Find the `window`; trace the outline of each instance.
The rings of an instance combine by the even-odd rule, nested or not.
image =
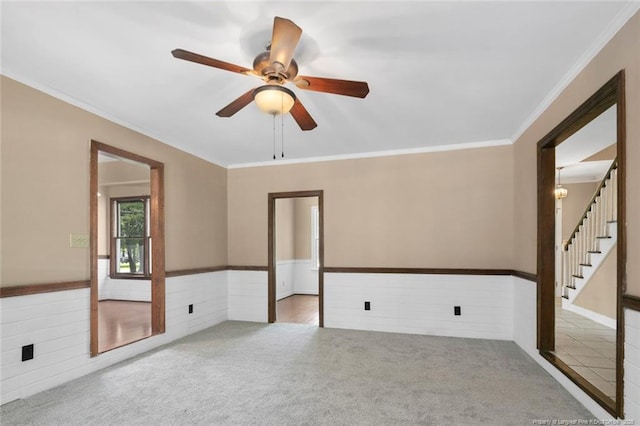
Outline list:
[[[313,269],[319,269],[320,264],[319,255],[319,210],[317,206],[313,206],[311,209],[311,245],[312,265]]]
[[[149,216],[149,196],[138,196],[140,197],[111,198],[112,223],[111,230],[111,275],[120,278],[143,277],[148,278],[151,274],[150,255],[149,257],[151,240],[149,232],[150,227]]]

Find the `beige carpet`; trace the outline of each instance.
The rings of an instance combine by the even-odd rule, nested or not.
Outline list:
[[[31,397],[1,406],[1,424],[6,425],[132,425],[177,425],[250,424],[263,425],[338,424],[386,425],[409,424],[455,425],[478,424],[530,425],[534,419],[590,419],[591,414],[513,342],[327,329],[304,325],[226,322],[161,348]]]

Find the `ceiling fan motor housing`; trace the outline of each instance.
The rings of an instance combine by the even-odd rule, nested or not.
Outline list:
[[[264,51],[255,57],[253,64],[253,68],[257,74],[268,78],[269,81],[274,82],[276,81],[281,84],[287,80],[291,80],[297,76],[298,72],[298,66],[295,60],[292,58],[289,66],[286,70],[281,70],[281,64],[272,64],[270,61],[270,51]]]

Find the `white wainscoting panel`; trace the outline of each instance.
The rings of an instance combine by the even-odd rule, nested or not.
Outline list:
[[[98,259],[98,299],[103,300],[108,299],[107,293],[107,288],[105,285],[105,280],[109,279],[109,275],[110,259]]]
[[[98,259],[98,288],[99,300],[105,300],[109,299],[114,300],[142,301],[147,302],[151,301],[151,280],[125,279],[113,279],[109,277],[109,259]]]
[[[296,259],[294,266],[293,275],[294,286],[293,290],[295,294],[319,295],[318,274],[318,269],[313,269],[311,259]]]
[[[277,262],[276,267],[276,300],[280,300],[294,294],[294,274],[295,260],[282,260]]]
[[[537,346],[537,298],[536,283],[516,277],[511,277],[513,284],[513,340],[530,356],[564,387],[571,394],[591,412],[596,418],[609,420],[613,419],[611,415],[585,393],[559,370],[540,355]]]
[[[122,347],[91,358],[89,354],[90,289],[81,289],[4,298],[0,298],[0,389],[0,404],[31,395],[124,360],[204,328],[214,325],[227,319],[227,270],[205,274],[168,278],[166,282],[166,332]],[[34,344],[34,359],[21,362],[21,347],[29,344]],[[194,303],[194,314],[188,314],[188,306]]]
[[[625,350],[624,373],[624,380],[625,384],[624,391],[624,403],[625,419],[629,420],[634,419],[636,423],[640,423],[640,312],[629,309],[625,309]]]
[[[227,278],[228,270],[208,273],[173,277],[167,279],[166,290],[166,326],[167,330],[177,331],[181,337],[196,332],[227,320],[228,316],[228,295]],[[189,304],[193,304],[193,314],[188,313]]]
[[[89,358],[89,289],[74,290],[4,298],[0,299],[1,312],[0,319],[1,353],[0,375],[1,385],[0,403],[5,403],[52,387],[83,375]],[[21,347],[34,343],[34,359],[21,362]]]
[[[268,275],[267,271],[252,271],[232,270],[228,272],[228,307],[229,319],[233,320],[257,322],[268,322]]]
[[[127,279],[114,279],[106,277],[102,285],[103,287],[102,293],[105,297],[100,300],[110,299],[115,300],[151,302],[151,280]]]
[[[513,335],[512,326],[512,282],[510,276],[490,276],[395,274],[327,273],[324,278],[324,327],[343,328],[461,337],[511,340]],[[454,306],[461,306],[461,316],[454,316]],[[364,311],[364,301],[370,301],[371,311]]]
[[[290,260],[278,261],[276,267],[276,296],[277,300],[296,294],[318,295],[318,270],[312,268],[312,263],[311,259],[296,259]]]

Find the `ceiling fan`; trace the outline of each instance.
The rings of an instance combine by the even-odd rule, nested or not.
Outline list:
[[[287,89],[284,85],[291,82],[301,89],[349,96],[363,98],[367,96],[369,89],[367,82],[355,81],[306,76],[298,76],[298,63],[292,58],[303,30],[290,20],[275,16],[271,42],[266,51],[257,55],[253,62],[253,69],[247,68],[180,49],[173,50],[172,55],[176,58],[197,63],[232,72],[259,77],[264,81],[265,85],[249,90],[216,113],[219,117],[231,117],[251,102],[255,100],[259,108],[271,114],[283,114],[290,111],[292,116],[302,130],[310,130],[318,126],[304,106],[291,90]]]

